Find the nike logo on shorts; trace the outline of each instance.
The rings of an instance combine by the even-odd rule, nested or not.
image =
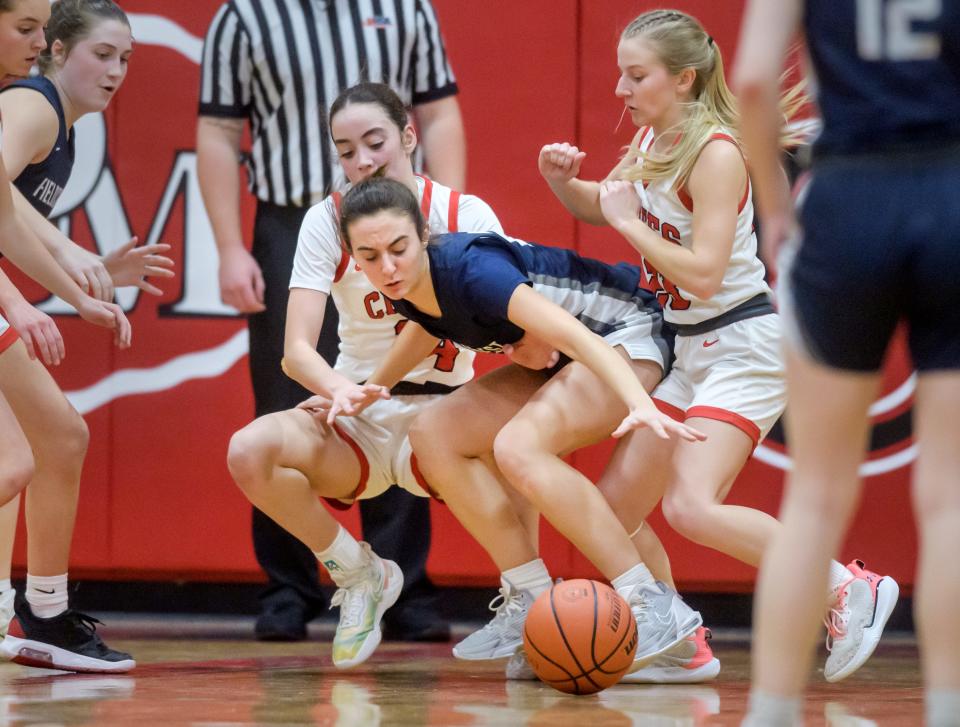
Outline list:
[[[704,348],[708,348],[714,345],[719,342],[719,338],[716,339],[712,341],[705,341],[703,342],[703,346]]]

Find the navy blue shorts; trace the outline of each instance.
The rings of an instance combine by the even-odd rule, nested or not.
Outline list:
[[[834,368],[867,372],[878,370],[895,327],[901,320],[906,323],[914,366],[921,371],[960,368],[960,155],[950,150],[939,158],[918,156],[834,158],[817,163],[800,212],[803,239],[781,281],[785,285],[782,308],[787,317],[787,331],[793,343],[801,345],[815,360]]]

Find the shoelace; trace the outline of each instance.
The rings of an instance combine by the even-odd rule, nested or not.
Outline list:
[[[849,610],[846,605],[847,593],[847,587],[857,578],[853,577],[846,580],[838,586],[835,605],[830,607],[824,620],[824,624],[827,629],[825,644],[828,651],[832,651],[832,647],[835,641],[846,636],[849,617]]]
[[[358,625],[362,618],[366,601],[365,594],[371,590],[371,584],[377,582],[381,574],[376,569],[381,568],[380,564],[372,559],[372,554],[366,542],[360,544],[371,557],[370,562],[362,567],[344,574],[340,586],[331,599],[329,608],[340,606],[340,625],[349,628]]]
[[[632,612],[638,623],[647,623],[651,605],[650,601],[645,594],[645,589],[637,586],[628,600]]]
[[[501,587],[497,596],[492,599],[488,606],[489,610],[495,612],[494,619],[483,628],[488,629],[493,628],[495,622],[501,622],[510,616],[522,614],[523,610],[521,602],[520,591],[513,591]]]

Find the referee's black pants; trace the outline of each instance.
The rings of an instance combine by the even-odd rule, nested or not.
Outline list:
[[[307,208],[283,207],[258,201],[255,223],[252,254],[260,266],[265,282],[265,311],[249,316],[249,360],[257,417],[294,407],[312,394],[281,371],[285,318],[292,267],[300,225]],[[396,561],[403,571],[405,580],[403,591],[394,612],[403,612],[405,601],[412,606],[414,601],[425,603],[433,589],[426,576],[426,563],[431,537],[429,501],[412,495],[396,486],[379,497],[360,501],[361,520],[364,537],[378,555]],[[317,561],[310,549],[254,507],[252,529],[255,554],[269,581],[260,598],[262,611],[292,600],[301,600],[306,618],[311,618],[325,607],[320,590]],[[317,350],[333,366],[338,352],[338,315],[332,299],[328,299]]]

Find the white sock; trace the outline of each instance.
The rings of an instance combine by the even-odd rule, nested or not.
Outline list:
[[[616,591],[626,599],[630,596],[635,586],[639,584],[656,587],[656,582],[648,568],[643,563],[639,563],[620,575],[614,578],[611,583]]]
[[[842,564],[835,560],[831,560],[829,576],[829,589],[828,596],[833,597],[835,596],[840,586],[852,578],[854,578],[854,574]]]
[[[339,575],[347,571],[355,570],[367,563],[367,556],[357,540],[344,528],[340,526],[338,533],[333,542],[323,551],[313,553],[330,574],[336,583]]]
[[[7,591],[12,590],[12,586],[10,577],[5,579],[0,579],[0,593]]]
[[[938,689],[932,689],[927,691],[925,699],[926,703],[926,724],[930,727],[960,727],[960,690]]]
[[[45,577],[35,576],[28,573],[26,578],[25,597],[34,615],[40,618],[52,618],[66,611],[68,607],[68,575],[65,573],[61,575]]]
[[[801,712],[802,704],[801,698],[786,698],[768,694],[754,689],[750,695],[748,706],[748,713],[741,727],[797,727],[802,724]]]
[[[552,586],[552,581],[543,561],[539,558],[521,565],[504,571],[500,577],[505,589],[524,590],[529,591],[535,598]]]

